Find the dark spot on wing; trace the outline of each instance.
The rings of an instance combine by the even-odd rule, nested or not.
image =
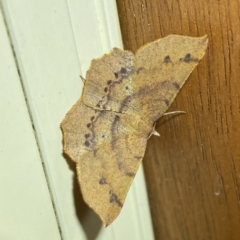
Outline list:
[[[107,83],[109,86],[112,82],[112,80],[108,80]]]
[[[133,177],[135,176],[135,173],[131,172],[128,171],[126,166],[123,162],[119,162],[118,165],[119,170],[122,170],[126,176]]]
[[[125,166],[123,162],[119,162],[118,165],[118,167],[120,170],[125,168]]]
[[[117,200],[117,195],[113,193],[110,198],[110,203],[111,203]]]
[[[173,82],[173,86],[177,89],[180,89],[180,87],[178,83],[177,82]]]
[[[112,203],[116,202],[119,206],[120,207],[122,207],[122,203],[121,202],[118,198],[118,196],[114,193],[112,193],[110,197],[110,198],[109,202]]]
[[[165,99],[163,100],[168,107],[169,105],[169,100]]]
[[[103,177],[99,180],[99,184],[104,185],[102,184],[107,184],[107,182],[105,178]]]
[[[92,122],[95,118],[95,116],[92,116],[91,119]]]
[[[90,146],[90,142],[89,141],[85,141],[85,146],[88,147]]]
[[[89,138],[91,136],[89,132],[88,134],[85,134],[85,138]]]
[[[170,82],[169,80],[165,80],[161,82],[161,86],[164,87],[168,87]]]
[[[185,57],[184,60],[186,62],[190,62],[191,60],[191,54],[188,53]]]
[[[127,78],[133,74],[134,72],[133,66],[128,66],[124,67],[120,67],[122,68],[117,72],[114,73],[115,78],[119,80],[113,82],[113,85],[117,84],[121,84],[123,80]]]
[[[139,74],[141,70],[145,69],[143,67],[139,67],[136,72],[138,73],[136,74]]]
[[[104,90],[104,92],[108,92],[108,87],[105,87]]]
[[[129,89],[127,85],[125,88],[127,91]]]
[[[169,64],[167,63],[171,62],[170,56],[168,54],[166,57],[165,55],[164,62],[164,63]]]
[[[100,108],[100,104],[99,102],[96,106]]]
[[[187,55],[186,53],[186,56],[182,59],[181,57],[180,61],[184,61],[186,63],[193,62],[197,62],[200,60],[197,58],[193,58],[189,52]]]
[[[134,177],[135,175],[135,173],[131,172],[124,172],[125,175],[129,177]]]
[[[93,125],[90,123],[88,123],[87,126],[89,128]]]
[[[119,110],[119,112],[123,112],[124,108],[126,108],[130,102],[131,102],[133,97],[131,96],[133,95],[129,95],[125,97],[125,98],[121,103]]]
[[[121,73],[121,74],[125,75],[127,72],[126,68],[124,68],[122,67],[120,71]]]

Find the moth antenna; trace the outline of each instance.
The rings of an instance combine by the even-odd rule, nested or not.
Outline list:
[[[184,114],[187,112],[183,111],[171,111],[173,112],[168,112],[163,114],[163,116],[175,114]]]
[[[85,79],[80,75],[79,75],[81,79],[83,82],[84,84],[86,80],[87,79]]]

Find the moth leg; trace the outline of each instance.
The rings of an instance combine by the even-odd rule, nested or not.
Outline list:
[[[161,135],[155,130],[156,123],[155,121],[152,131],[147,139],[149,139],[152,135],[159,136]],[[187,112],[183,111],[171,111],[173,112],[164,113],[163,116],[175,114],[184,114]]]
[[[147,139],[149,139],[152,135],[159,136],[161,135],[155,130],[156,123],[155,121],[152,131]]]

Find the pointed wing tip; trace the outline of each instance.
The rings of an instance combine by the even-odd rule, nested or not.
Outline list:
[[[98,215],[102,222],[104,228],[108,227],[108,226],[114,222],[114,221],[118,216],[121,210],[119,211],[117,215],[113,216],[112,217],[110,213],[110,217],[109,214],[107,217],[102,215],[94,210],[95,209],[91,207],[96,214]]]
[[[102,221],[103,225],[105,228],[109,226],[109,225],[113,223],[118,216],[121,210],[120,210],[117,215],[106,219],[105,218],[100,216],[101,215],[98,215]]]
[[[177,37],[181,38],[192,39],[200,41],[204,46],[205,44],[205,48],[207,48],[208,42],[208,35],[206,34],[200,37],[196,37],[181,35],[175,34],[172,34],[168,35],[164,37],[159,39],[160,40],[164,38],[173,38]]]
[[[207,34],[205,35],[201,37],[200,37],[203,41],[203,45],[205,45],[205,50],[207,48],[208,44],[208,35]]]
[[[81,179],[78,178],[79,184],[80,182],[80,187],[82,194],[83,199],[90,209],[92,209],[101,220],[103,225],[105,228],[112,224],[119,215],[122,209],[122,206],[116,205],[118,206],[117,210],[115,209],[109,208],[106,212],[106,208],[104,207],[98,207],[98,203],[96,206],[96,202],[84,194],[84,192],[83,187],[81,183]],[[79,174],[78,170],[78,163],[77,166],[77,174]]]
[[[101,213],[96,211],[93,207],[89,205],[95,212],[100,218],[102,222],[104,227],[106,228],[107,227],[115,221],[115,220],[119,215],[122,209],[122,206],[117,209],[117,212],[116,209],[104,214],[103,212]]]
[[[104,226],[105,228],[109,226],[111,223],[105,222],[102,220],[103,224],[103,228]]]

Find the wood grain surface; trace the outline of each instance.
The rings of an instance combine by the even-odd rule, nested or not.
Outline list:
[[[234,239],[240,239],[240,149],[239,145],[240,133],[239,127],[240,123],[240,6],[240,0],[203,1],[183,0],[182,1],[172,0],[167,1],[161,0],[117,0],[118,9],[123,40],[125,48],[135,52],[141,45],[172,33],[193,36],[202,36],[206,33],[209,37],[209,45],[206,55],[191,75],[168,111],[181,110],[187,111],[185,115],[163,117],[157,123],[157,131],[161,133],[161,138],[153,136],[149,141],[144,160],[144,165],[155,235],[155,239],[191,239],[215,239],[219,240]]]

